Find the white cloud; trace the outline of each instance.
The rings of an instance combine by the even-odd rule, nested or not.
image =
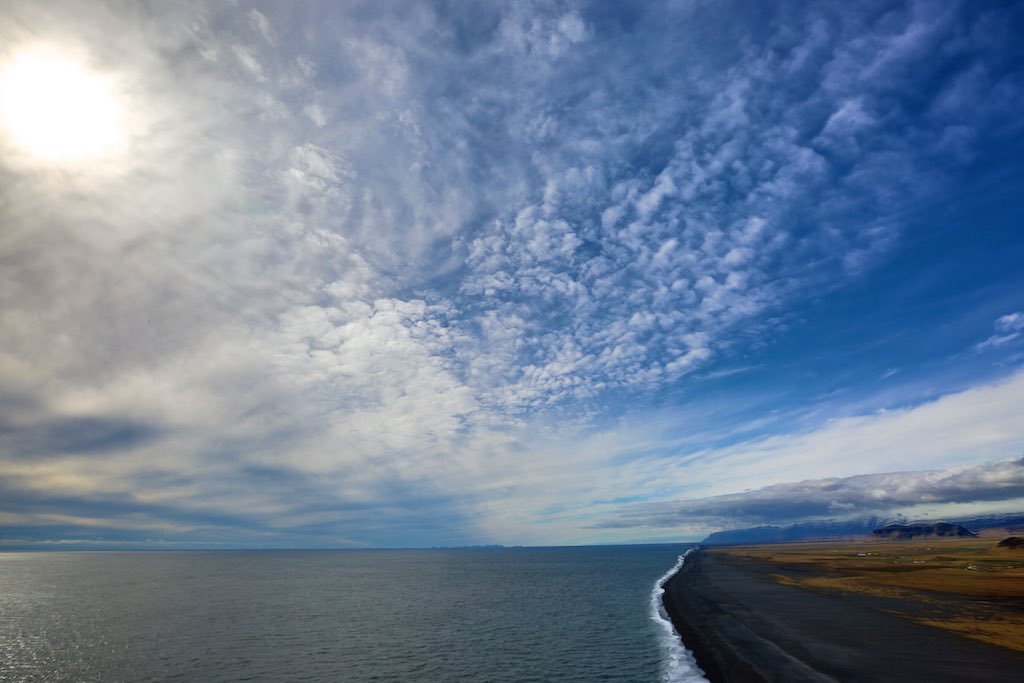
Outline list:
[[[997,332],[1005,334],[1013,332],[1019,332],[1024,330],[1024,314],[1018,312],[1014,312],[1000,317],[996,321],[994,325]]]
[[[303,111],[314,124],[321,128],[327,125],[328,119],[323,107],[314,103],[305,107]]]
[[[1016,340],[1024,333],[1024,314],[1017,312],[1000,316],[994,323],[994,334],[974,347],[976,351],[984,351],[993,348],[1000,347]]]
[[[255,9],[249,11],[249,21],[252,28],[256,31],[269,43],[275,42],[275,33],[269,19],[262,13]]]
[[[588,33],[585,23],[577,12],[573,11],[560,16],[551,16],[541,3],[520,3],[511,7],[508,15],[503,18],[499,31],[502,39],[518,51],[547,58],[558,58],[574,45],[586,40]]]
[[[239,62],[252,77],[258,82],[262,83],[268,80],[263,69],[253,51],[245,46],[241,45],[233,45],[232,50]]]
[[[821,138],[838,143],[871,127],[875,123],[875,119],[866,109],[862,99],[846,100],[829,118],[821,134]]]

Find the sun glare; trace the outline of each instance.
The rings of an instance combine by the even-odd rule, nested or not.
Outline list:
[[[36,51],[18,55],[0,70],[0,115],[6,134],[15,146],[37,159],[54,162],[75,162],[113,155],[121,149],[125,141],[124,114],[110,79],[90,71],[76,61],[55,53]]]

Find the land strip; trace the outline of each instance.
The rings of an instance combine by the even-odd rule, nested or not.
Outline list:
[[[666,583],[665,604],[674,623],[712,681],[909,681],[1016,681],[1024,663],[1024,552],[996,549],[996,538],[900,542],[808,543],[704,549],[690,556],[680,572]]]

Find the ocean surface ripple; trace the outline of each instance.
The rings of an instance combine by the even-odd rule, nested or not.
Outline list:
[[[658,611],[663,572],[687,546],[652,546],[453,550],[26,553],[0,553],[0,681],[321,681],[587,681],[702,681],[665,618]]]

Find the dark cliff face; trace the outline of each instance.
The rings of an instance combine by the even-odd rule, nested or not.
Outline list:
[[[906,525],[894,524],[885,526],[873,531],[874,536],[882,538],[888,538],[909,539],[923,537],[976,537],[977,535],[959,524],[941,523]]]
[[[706,545],[728,545],[778,543],[813,540],[828,540],[862,536],[866,536],[882,521],[873,517],[843,522],[813,522],[790,525],[785,527],[767,526],[721,531],[710,534],[702,543]]]

